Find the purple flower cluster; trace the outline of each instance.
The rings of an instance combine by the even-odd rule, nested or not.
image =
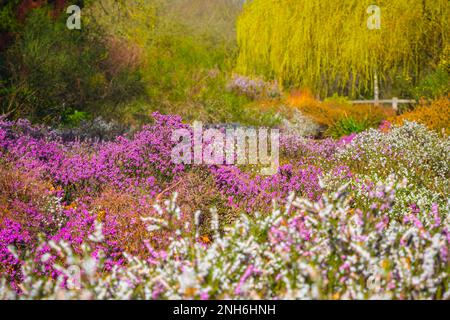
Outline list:
[[[447,218],[444,214],[446,202],[435,194],[447,194],[447,164],[448,143],[412,126],[386,133],[373,131],[338,139],[311,140],[294,135],[281,134],[280,166],[276,174],[267,177],[256,174],[258,166],[203,165],[196,168],[192,165],[174,164],[172,154],[176,142],[172,141],[173,132],[178,129],[192,130],[179,117],[154,113],[153,122],[133,134],[119,136],[109,141],[65,140],[58,132],[42,126],[35,126],[24,120],[12,121],[0,117],[0,277],[6,276],[14,287],[23,280],[22,272],[26,259],[25,254],[31,252],[37,267],[33,272],[44,277],[57,278],[62,274],[54,265],[64,260],[51,243],[67,243],[74,255],[82,255],[86,245],[100,222],[102,226],[102,240],[93,242],[91,255],[97,262],[101,258],[104,272],[119,267],[126,267],[129,262],[125,253],[141,258],[156,265],[173,241],[183,241],[184,234],[179,231],[187,228],[186,234],[194,234],[191,228],[195,219],[201,225],[195,240],[206,248],[210,246],[212,230],[208,225],[212,218],[202,214],[196,218],[195,211],[209,209],[210,205],[219,206],[218,212],[225,215],[241,212],[268,214],[274,201],[287,206],[289,197],[293,192],[307,202],[321,204],[329,193],[345,186],[345,197],[352,200],[341,204],[342,211],[354,216],[356,225],[338,227],[355,234],[349,241],[350,245],[368,240],[367,235],[359,234],[359,221],[366,221],[377,234],[389,229],[393,220],[409,224],[425,234],[436,228],[442,228]],[[303,246],[315,236],[316,226],[311,215],[301,211],[285,221],[278,221],[271,228],[267,239],[282,250],[291,248],[305,256],[317,254]],[[392,150],[406,159],[417,157],[417,149],[409,137],[411,132],[427,143],[428,161],[419,168],[406,162],[391,161]],[[245,290],[248,279],[264,271],[261,266],[249,265],[239,277],[239,285],[233,289],[237,295]],[[177,200],[180,210],[168,215],[158,206],[176,191],[180,196]],[[418,174],[404,175],[410,171],[415,173],[426,167],[434,184],[429,187],[418,180],[413,180]],[[345,275],[351,262],[342,257],[340,272]],[[323,216],[326,231],[333,227],[328,217]],[[393,170],[397,171],[392,183],[388,179]],[[38,245],[40,236],[46,245]],[[447,251],[443,250],[440,255],[447,257]],[[363,212],[372,216],[359,217]],[[227,220],[221,217],[215,222]],[[323,233],[322,241],[328,236]]]
[[[0,214],[1,232],[0,243],[1,271],[15,277],[20,268],[20,260],[9,253],[8,245],[16,245],[21,242],[31,247],[37,243],[37,235],[41,233],[53,241],[65,240],[77,251],[90,232],[98,214],[93,206],[105,190],[112,189],[117,193],[145,194],[154,197],[185,170],[184,166],[172,163],[171,158],[172,145],[171,138],[173,130],[185,127],[178,116],[167,116],[155,113],[153,124],[144,127],[132,137],[120,136],[111,142],[63,142],[57,133],[41,126],[33,126],[27,121],[21,120],[14,122],[0,119],[0,166],[11,167],[17,171],[19,176],[31,180],[25,182],[3,177],[2,184],[7,185],[11,192],[7,193],[6,189],[1,191],[0,198],[5,197],[5,202],[0,201],[0,212],[4,211],[11,220],[4,218]],[[106,216],[105,223],[107,238],[106,251],[112,261],[120,262],[123,251],[115,240],[117,223],[112,216]],[[31,192],[27,190],[37,185],[45,185],[49,188]]]
[[[24,249],[30,245],[31,240],[30,236],[26,230],[24,230],[20,224],[9,219],[5,219],[1,224],[0,233],[0,263],[3,267],[4,271],[9,277],[10,282],[14,284],[21,280],[20,265],[20,253],[18,250]],[[15,248],[15,252],[11,252],[11,248]]]
[[[213,174],[219,189],[228,199],[230,205],[239,208],[243,208],[248,212],[270,208],[272,200],[282,201],[292,192],[306,197],[312,200],[317,200],[320,196],[322,190],[319,183],[319,179],[321,175],[321,169],[312,165],[300,166],[295,166],[287,164],[280,167],[276,175],[265,177],[259,176],[251,177],[251,175],[242,171],[238,168],[233,166],[222,166],[210,168]]]
[[[181,165],[174,165],[171,161],[171,152],[172,148],[171,137],[173,130],[185,127],[178,116],[166,116],[156,113],[154,115],[155,123],[145,127],[131,138],[120,136],[113,142],[95,143],[85,143],[75,142],[63,144],[58,136],[52,131],[39,130],[25,121],[9,122],[4,120],[0,121],[0,146],[7,160],[25,169],[36,170],[58,184],[65,186],[87,187],[91,189],[107,183],[125,189],[140,186],[156,192],[160,189],[156,184],[155,177],[171,179],[185,168]]]
[[[239,94],[245,95],[252,99],[269,98],[278,98],[281,94],[277,82],[270,83],[266,82],[261,79],[253,79],[245,76],[239,75],[234,75],[230,81],[227,87],[229,91],[235,92]]]
[[[181,164],[174,164],[171,159],[174,143],[171,138],[176,129],[189,129],[178,116],[170,116],[154,113],[154,124],[145,126],[132,136],[118,136],[114,141],[65,141],[58,132],[42,126],[33,126],[27,120],[11,121],[0,118],[0,164],[11,166],[21,175],[32,182],[6,182],[15,194],[3,194],[8,198],[8,215],[12,220],[1,219],[0,223],[14,223],[10,231],[16,237],[14,241],[3,238],[0,243],[4,257],[3,264],[10,274],[12,269],[19,270],[20,261],[9,255],[8,246],[24,238],[19,231],[27,231],[27,246],[37,243],[37,234],[43,234],[48,240],[69,242],[77,253],[97,220],[102,221],[106,238],[101,249],[107,253],[107,260],[111,264],[122,264],[123,252],[131,248],[120,239],[128,237],[132,240],[139,227],[139,217],[152,211],[151,204],[166,190],[179,191],[171,188],[184,178],[191,168]],[[330,159],[338,145],[334,140],[312,141],[282,136],[282,150],[294,160],[293,164],[285,164],[280,167],[277,174],[267,177],[253,175],[236,166],[212,166],[204,169],[207,175],[212,175],[216,191],[223,197],[225,209],[250,211],[270,209],[273,200],[282,201],[293,192],[313,200],[319,199],[322,191],[319,180],[323,172],[319,165],[320,161]],[[16,191],[29,189],[28,184],[46,186],[24,196],[18,195]],[[118,200],[123,194],[128,196],[125,205]],[[154,235],[153,243],[165,243],[162,239]],[[134,250],[138,251],[146,245],[142,243],[134,245]],[[137,229],[122,234],[127,226],[132,226]],[[55,276],[55,270],[49,270],[47,265],[43,270]],[[110,208],[102,209],[101,203],[110,203]],[[55,261],[54,256],[47,261]],[[47,253],[44,247],[42,254]],[[115,201],[117,209],[113,209]]]

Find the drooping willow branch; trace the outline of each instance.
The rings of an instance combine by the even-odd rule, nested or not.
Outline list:
[[[414,84],[420,79],[422,70],[433,68],[437,63],[444,49],[448,46],[450,3],[446,0],[387,0],[383,1],[361,0],[321,1],[315,0],[253,0],[246,5],[238,21],[237,34],[240,51],[237,68],[239,72],[251,75],[261,75],[279,80],[285,87],[307,86],[324,96],[332,92],[344,93],[354,96],[363,93],[373,92],[374,74],[376,69],[380,81],[386,84],[399,76],[410,78]],[[381,30],[370,30],[367,26],[368,15],[367,8],[375,2],[381,9]]]

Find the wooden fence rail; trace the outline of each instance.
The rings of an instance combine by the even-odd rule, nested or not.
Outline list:
[[[379,100],[355,100],[350,102],[353,104],[373,104],[377,106],[381,104],[391,104],[393,109],[396,111],[398,110],[398,105],[401,104],[414,104],[418,103],[414,100],[402,99],[394,98],[386,100],[381,99]]]

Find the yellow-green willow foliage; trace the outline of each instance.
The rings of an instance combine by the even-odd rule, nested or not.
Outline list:
[[[246,4],[237,24],[237,35],[240,51],[237,67],[239,73],[261,75],[279,80],[285,87],[296,87],[307,86],[323,96],[333,91],[353,95],[370,92],[373,85],[374,71],[378,74],[383,85],[388,86],[399,76],[417,82],[426,70],[433,69],[439,62],[444,46],[448,46],[449,26],[449,0],[343,0],[335,1],[313,0],[252,0]],[[367,11],[368,7],[374,4],[381,8],[381,29],[370,30],[367,25],[370,15]]]

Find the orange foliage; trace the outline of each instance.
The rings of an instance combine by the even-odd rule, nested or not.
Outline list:
[[[40,231],[39,226],[34,223],[30,223],[30,214],[26,209],[31,207],[37,210],[44,208],[48,201],[49,197],[52,193],[50,184],[39,177],[34,176],[30,173],[13,167],[7,164],[0,163],[0,225],[6,218],[20,223],[27,228],[31,235],[35,235]],[[44,209],[39,211],[45,212]]]
[[[428,103],[424,102],[418,107],[412,111],[408,112],[396,117],[392,117],[387,120],[395,125],[402,125],[405,120],[410,121],[414,121],[422,124],[426,126],[431,130],[435,130],[447,136],[450,132],[450,95],[433,101],[432,103]]]
[[[302,113],[311,118],[319,124],[330,127],[339,120],[346,117],[350,117],[359,121],[367,120],[375,125],[380,123],[384,119],[395,114],[391,108],[371,105],[359,105],[355,106],[345,102],[337,101],[331,101],[321,102],[313,96],[309,90],[303,90],[291,93],[287,100],[288,105],[301,111]]]
[[[106,190],[101,196],[95,199],[93,203],[94,212],[97,212],[97,221],[107,224],[112,223],[115,225],[116,233],[111,235],[107,235],[107,240],[116,242],[121,248],[129,254],[144,256],[148,253],[143,242],[150,237],[145,225],[141,219],[144,216],[157,216],[149,203],[147,207],[141,205],[135,195],[124,193],[118,193],[113,190]]]

